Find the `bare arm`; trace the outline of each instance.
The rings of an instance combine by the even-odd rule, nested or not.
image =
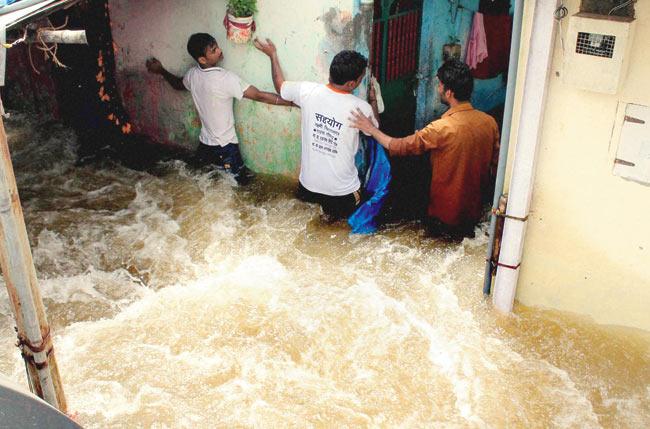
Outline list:
[[[183,91],[187,90],[181,78],[167,71],[162,65],[156,58],[152,57],[152,58],[147,59],[146,64],[147,69],[150,73],[162,75],[166,81],[170,84],[170,86],[176,90]]]
[[[294,106],[292,102],[282,99],[278,94],[262,91],[251,85],[244,92],[243,96],[245,98],[273,105]]]
[[[285,80],[283,74],[279,61],[276,48],[272,41],[267,38],[265,44],[256,38],[254,41],[254,44],[257,49],[266,54],[270,58],[271,62],[271,68],[272,78],[276,92],[279,93],[281,92],[281,87]]]

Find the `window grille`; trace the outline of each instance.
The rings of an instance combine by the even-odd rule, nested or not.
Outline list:
[[[582,32],[578,32],[576,48],[576,53],[581,54],[607,58],[612,58],[613,56],[616,37],[614,36]]]

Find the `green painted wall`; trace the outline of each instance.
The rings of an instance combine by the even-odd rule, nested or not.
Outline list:
[[[226,7],[226,0],[192,0],[185,2],[166,0],[109,0],[113,34],[116,43],[118,81],[125,103],[137,132],[145,133],[162,143],[194,148],[198,142],[199,123],[189,93],[175,91],[158,76],[148,74],[143,64],[147,57],[156,56],[170,72],[180,76],[194,64],[185,47],[188,36],[195,32],[207,32],[213,34],[225,52],[222,66],[237,73],[246,81],[262,90],[273,91],[269,60],[250,44],[236,45],[225,39],[225,29],[222,23]],[[265,0],[258,2],[257,25],[257,37],[270,37],[276,44],[287,80],[327,81],[329,62],[340,49],[355,49],[363,37],[355,28],[356,0]],[[255,171],[297,177],[300,157],[300,116],[299,109],[265,105],[247,100],[235,102],[234,108],[238,134],[246,163]]]

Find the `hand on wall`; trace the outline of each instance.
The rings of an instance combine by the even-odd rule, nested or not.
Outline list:
[[[162,74],[163,70],[163,66],[162,66],[161,62],[154,57],[150,57],[152,58],[147,59],[145,64],[147,69],[150,73],[158,74]]]

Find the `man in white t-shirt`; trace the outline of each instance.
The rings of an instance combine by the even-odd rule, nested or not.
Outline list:
[[[330,218],[335,219],[347,217],[352,214],[361,201],[361,193],[359,176],[354,159],[359,147],[359,131],[351,127],[348,119],[350,110],[360,109],[363,113],[376,119],[376,100],[373,106],[353,95],[352,91],[359,86],[365,74],[368,60],[356,51],[342,51],[335,56],[330,66],[329,84],[324,84],[309,82],[292,82],[284,80],[276,49],[272,42],[267,39],[265,43],[255,39],[255,47],[270,57],[272,68],[272,76],[275,88],[285,100],[292,102],[301,108],[301,129],[302,145],[298,197],[306,201],[319,203]]]
[[[167,71],[156,58],[147,59],[146,66],[150,72],[162,75],[175,90],[189,90],[200,118],[202,126],[195,158],[198,166],[213,165],[224,167],[232,173],[239,182],[247,180],[251,176],[244,165],[240,152],[234,125],[233,100],[245,98],[270,104],[287,106],[292,104],[284,100],[277,94],[261,91],[245,82],[234,73],[216,65],[223,59],[223,54],[214,37],[205,33],[195,33],[188,39],[187,48],[190,55],[197,61],[197,65],[188,70],[182,79]]]

